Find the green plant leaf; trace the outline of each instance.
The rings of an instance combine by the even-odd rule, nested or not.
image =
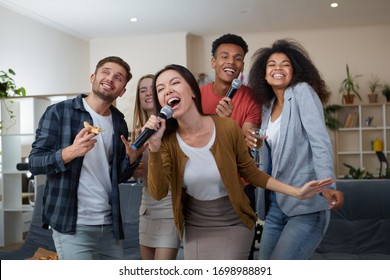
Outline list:
[[[15,76],[15,71],[9,68],[7,72],[0,70],[0,100],[4,105],[4,107],[8,115],[8,116],[11,120],[15,118],[13,110],[12,111],[10,107],[14,104],[12,99],[8,99],[9,97],[18,96],[26,96],[26,91],[24,87],[17,87],[14,80],[11,76]],[[1,121],[1,124],[0,129],[4,128]]]
[[[338,128],[342,126],[342,125],[339,121],[333,114],[341,109],[341,106],[336,104],[330,104],[332,105],[328,105],[324,106],[324,111],[325,123],[328,128],[332,130],[336,130]]]
[[[349,168],[349,175],[347,175],[343,178],[346,179],[373,179],[375,178],[373,174],[364,170],[359,169],[361,168],[356,168],[348,164],[344,163],[343,164],[343,165]]]
[[[343,93],[343,95],[349,95],[353,94],[357,96],[360,101],[362,101],[362,99],[359,93],[358,94],[359,86],[356,80],[357,78],[362,76],[363,75],[358,75],[352,76],[350,73],[349,67],[347,63],[346,65],[346,72],[347,76],[342,82],[339,91],[339,93]]]

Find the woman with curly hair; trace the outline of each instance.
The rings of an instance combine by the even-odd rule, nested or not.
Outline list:
[[[248,84],[253,90],[253,98],[262,109],[262,127],[268,132],[260,152],[264,163],[260,168],[278,180],[291,185],[299,185],[305,182],[319,178],[334,177],[332,150],[332,145],[325,124],[322,103],[327,101],[330,94],[324,81],[305,49],[297,41],[282,39],[273,43],[271,47],[262,48],[256,51],[252,59],[252,66],[249,73]],[[329,209],[342,207],[343,197],[334,184],[321,193],[307,200],[300,200],[272,191],[257,188],[257,212],[260,219],[265,221],[259,252],[259,259],[308,259],[320,243],[328,226],[330,215]],[[249,132],[245,135],[248,146],[255,146],[255,138]]]

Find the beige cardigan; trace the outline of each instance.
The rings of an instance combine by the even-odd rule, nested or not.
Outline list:
[[[266,173],[259,171],[250,155],[241,130],[237,124],[230,118],[224,118],[216,116],[211,116],[215,124],[216,132],[216,140],[210,150],[214,157],[230,200],[234,209],[244,224],[249,228],[253,227],[257,218],[250,206],[249,201],[244,191],[244,187],[240,178],[241,176],[248,182],[255,186],[265,187],[269,178]],[[155,199],[159,200],[166,196],[171,185],[172,205],[175,223],[181,239],[184,221],[183,208],[185,206],[182,202],[185,197],[185,192],[182,191],[184,171],[188,158],[182,151],[179,146],[175,133],[172,133],[169,137],[163,138],[161,147],[159,152],[149,152],[149,157],[148,188],[150,193]]]

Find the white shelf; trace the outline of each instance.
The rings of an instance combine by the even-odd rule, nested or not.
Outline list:
[[[375,152],[372,149],[372,141],[377,138],[383,142],[383,152],[388,159],[390,155],[390,103],[382,104],[342,105],[341,109],[337,114],[338,120],[345,125],[348,115],[355,113],[357,114],[356,124],[352,127],[342,127],[337,130],[335,135],[336,157],[336,178],[343,178],[348,172],[348,168],[343,165],[345,163],[357,168],[363,169],[375,176],[379,176],[379,170],[380,164]],[[366,126],[366,121],[367,117],[374,117],[370,126]]]
[[[362,152],[358,151],[347,151],[343,152],[337,152],[338,155],[358,155]]]
[[[35,134],[40,118],[48,106],[52,104],[76,96],[67,94],[63,96],[36,96],[18,97],[12,98],[13,101],[11,109],[16,117],[11,122],[4,108],[0,107],[0,115],[3,127],[0,134],[0,239],[0,247],[23,241],[23,233],[28,230],[32,215],[33,208],[30,204],[26,204],[26,198],[23,199],[23,192],[27,191],[22,189],[30,171],[20,171],[16,169],[16,164],[23,162],[28,156],[31,150],[31,145],[35,138]],[[37,181],[39,176],[35,176]]]
[[[3,209],[4,212],[29,212],[33,211],[34,208],[30,205],[25,204],[20,207],[6,208]]]
[[[350,131],[359,131],[359,128],[339,128],[339,132]]]

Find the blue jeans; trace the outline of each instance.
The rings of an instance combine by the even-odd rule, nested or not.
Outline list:
[[[325,233],[329,223],[329,210],[322,211],[308,214],[294,216],[290,217],[284,214],[276,202],[275,193],[270,193],[270,207],[267,213],[261,238],[259,253],[259,259],[264,260],[308,260],[320,243]]]
[[[124,257],[123,249],[121,240],[115,240],[112,225],[77,225],[76,230],[76,234],[64,234],[57,231],[53,230],[53,238],[59,259],[64,260],[112,260],[123,259]]]

